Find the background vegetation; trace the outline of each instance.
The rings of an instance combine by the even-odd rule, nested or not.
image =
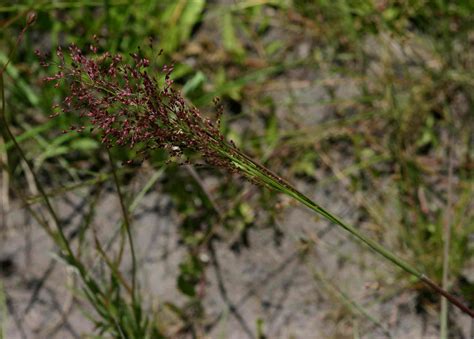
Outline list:
[[[292,238],[301,257],[316,247],[356,266],[359,270],[372,272],[371,284],[384,286],[361,301],[339,280],[343,277],[303,260],[327,296],[333,296],[335,313],[325,318],[325,323],[349,325],[330,327],[325,336],[370,335],[381,329],[388,336],[395,325],[377,316],[370,307],[387,303],[397,304],[396,297],[408,290],[413,298],[418,322],[435,322],[436,335],[458,337],[469,336],[469,323],[455,311],[441,306],[440,300],[420,284],[395,270],[381,271],[353,255],[316,237],[294,231],[285,222],[292,203],[281,197],[208,167],[178,166],[168,162],[165,153],[158,151],[145,161],[122,165],[136,156],[125,149],[104,150],[95,132],[61,133],[72,125],[80,124],[78,115],[61,115],[51,120],[52,106],[65,98],[64,89],[44,85],[41,80],[55,70],[42,68],[34,52],[38,49],[56,59],[56,47],[73,43],[86,50],[96,34],[101,50],[129,54],[141,48],[158,67],[166,63],[175,63],[174,80],[188,101],[210,116],[215,116],[212,100],[218,96],[224,104],[223,133],[246,152],[320,200],[329,208],[343,205],[358,226],[474,306],[474,212],[473,185],[474,127],[474,21],[474,4],[470,1],[425,0],[373,1],[276,0],[220,1],[190,0],[168,1],[25,1],[18,3],[0,3],[0,65],[12,58],[4,73],[5,117],[32,168],[27,165],[2,124],[1,139],[2,242],[13,238],[19,232],[15,215],[30,213],[37,219],[30,227],[43,227],[63,250],[61,265],[73,266],[81,279],[73,291],[94,325],[89,334],[128,338],[206,336],[210,327],[202,292],[210,262],[220,255],[215,244],[224,244],[234,251],[252,248],[250,232],[271,229],[275,240]],[[153,191],[170,198],[174,229],[179,230],[179,245],[187,253],[180,257],[175,280],[182,299],[155,301],[148,291],[131,286],[142,279],[139,262],[133,274],[127,230],[134,232],[141,222],[134,213]],[[44,208],[42,190],[57,208],[64,199],[87,192],[78,227],[67,227],[67,220],[58,209],[58,220],[51,220]],[[116,209],[120,222],[108,228],[100,223],[98,207],[110,191],[118,194],[123,209]],[[15,319],[11,306],[13,251],[4,250],[1,267],[7,319]],[[274,337],[259,317],[245,336]],[[28,12],[37,12],[37,20],[14,51]],[[54,228],[55,222],[63,228],[70,254]],[[12,320],[10,332],[28,336],[27,330],[16,330]],[[50,330],[56,336],[64,322]]]

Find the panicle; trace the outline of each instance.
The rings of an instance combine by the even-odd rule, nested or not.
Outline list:
[[[102,131],[102,142],[109,146],[118,145],[132,148],[139,147],[141,154],[147,154],[149,150],[160,148],[167,150],[170,155],[182,158],[186,151],[198,152],[209,164],[235,171],[236,166],[232,159],[238,152],[232,144],[227,143],[219,130],[219,125],[222,108],[218,108],[218,118],[216,123],[203,116],[198,109],[189,105],[178,91],[174,89],[171,75],[174,65],[165,65],[157,73],[158,77],[151,76],[148,71],[150,67],[150,61],[139,53],[131,53],[132,63],[126,63],[120,54],[103,53],[99,55],[96,47],[90,47],[91,55],[86,55],[76,45],[71,45],[65,53],[59,48],[56,53],[59,61],[57,74],[44,79],[58,86],[62,83],[66,86],[68,94],[61,104],[62,112],[74,113],[88,118],[94,129]],[[84,127],[77,129],[82,131]],[[65,54],[70,58],[65,58]]]

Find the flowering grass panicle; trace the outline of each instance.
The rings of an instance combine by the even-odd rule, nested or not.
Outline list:
[[[138,53],[130,54],[132,62],[128,65],[120,54],[113,55],[107,52],[99,55],[96,47],[91,47],[92,55],[86,55],[77,46],[73,45],[69,47],[68,63],[61,49],[56,50],[59,60],[58,71],[55,75],[45,78],[46,81],[54,82],[56,87],[62,83],[66,85],[69,95],[63,100],[62,112],[75,113],[88,118],[94,128],[99,129],[102,133],[102,141],[108,146],[116,145],[139,149],[141,154],[147,154],[150,150],[158,148],[166,149],[170,155],[180,157],[188,155],[188,151],[200,153],[209,164],[235,171],[235,166],[230,159],[236,148],[226,141],[219,130],[219,118],[214,122],[203,116],[197,108],[189,106],[180,93],[172,87],[173,83],[171,76],[173,66],[164,66],[156,72],[157,76],[151,75],[150,61]],[[218,107],[218,115],[222,114],[222,108]],[[83,126],[71,129],[84,130]]]

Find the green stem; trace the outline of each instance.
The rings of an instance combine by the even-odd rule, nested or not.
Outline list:
[[[85,267],[74,254],[69,242],[60,225],[59,218],[52,205],[32,166],[26,157],[25,153],[18,143],[15,137],[11,131],[5,117],[5,98],[3,73],[0,71],[0,94],[1,98],[0,121],[4,126],[14,146],[21,158],[27,165],[32,175],[39,192],[53,220],[56,230],[54,231],[49,227],[47,223],[43,223],[41,219],[36,213],[32,213],[40,225],[45,225],[44,228],[47,232],[51,236],[62,252],[64,258],[68,264],[76,268],[81,278],[85,284],[92,292],[87,295],[93,298],[106,298],[99,286],[90,276]],[[100,314],[100,310],[95,303],[92,303],[94,307]],[[27,209],[33,211],[28,205]]]
[[[253,160],[237,149],[228,145],[230,151],[220,150],[219,152],[227,157],[250,178],[257,180],[264,184],[270,188],[285,194],[293,198],[336,225],[340,226],[359,240],[394,264],[418,279],[428,286],[438,294],[445,297],[448,301],[457,307],[472,318],[474,318],[474,311],[470,309],[460,300],[438,285],[413,266],[396,255],[382,245],[368,237],[352,226],[346,223],[316,203],[299,191],[289,183],[262,165]]]
[[[132,259],[132,287],[131,285],[132,302],[135,306],[136,302],[136,258],[134,245],[131,230],[130,220],[127,207],[125,205],[124,197],[121,191],[120,184],[118,179],[117,170],[110,151],[107,147],[108,156],[111,164],[114,181],[119,199],[120,205],[122,212],[124,220],[124,225],[128,240]]]
[[[44,201],[49,212],[54,221],[57,232],[55,238],[58,239],[58,243],[62,251],[64,251],[68,256],[73,257],[73,253],[68,241],[60,225],[59,219],[48,197],[39,181],[31,164],[27,159],[22,149],[19,145],[9,127],[5,114],[5,109],[6,105],[5,100],[4,86],[3,69],[0,73],[0,90],[1,98],[0,121],[3,124],[9,138],[13,143],[21,158],[26,164],[32,175],[37,188]]]

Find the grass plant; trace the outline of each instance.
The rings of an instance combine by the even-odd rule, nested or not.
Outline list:
[[[74,292],[94,310],[90,317],[99,335],[127,338],[166,337],[199,332],[202,311],[199,288],[207,269],[198,255],[226,231],[243,243],[248,231],[258,225],[260,214],[267,214],[269,222],[279,217],[280,200],[296,202],[342,229],[408,275],[396,275],[389,297],[410,289],[417,296],[415,304],[431,316],[438,300],[430,290],[443,297],[438,318],[441,338],[455,336],[460,327],[453,305],[472,318],[472,283],[466,278],[472,258],[472,116],[472,52],[459,46],[470,46],[473,8],[469,1],[418,1],[399,3],[360,1],[246,1],[226,7],[204,1],[142,1],[134,6],[125,1],[79,1],[0,4],[1,45],[7,52],[0,52],[2,104],[1,116],[2,220],[6,226],[12,193],[58,246],[58,258],[73,270],[82,287]],[[181,218],[180,239],[189,253],[182,261],[176,286],[190,301],[181,306],[171,302],[153,312],[140,285],[140,256],[135,253],[133,211],[155,183],[163,184]],[[311,188],[341,183],[362,216],[359,228],[349,224],[289,183],[303,180]],[[65,195],[89,187],[95,195],[77,237],[66,232],[53,203]],[[107,242],[93,221],[96,207],[107,182],[112,182],[120,204],[121,221]],[[319,270],[316,278],[346,306],[348,318],[358,313],[381,326],[380,322]],[[155,62],[136,50],[148,36],[155,36],[165,51],[160,57],[165,65],[176,59],[174,66],[158,69]],[[139,171],[136,165],[146,159],[145,165],[158,169],[133,200],[129,195],[128,181]],[[329,111],[332,118],[310,126],[296,116],[307,107]],[[216,96],[221,97],[227,113],[213,120],[201,114]],[[52,46],[85,46],[95,33],[103,32],[94,54],[74,47],[65,55]],[[33,52],[36,47],[53,56],[50,70],[44,72]],[[38,86],[38,79],[51,70],[66,86]],[[65,113],[49,120],[51,103],[65,99]],[[356,95],[339,93],[347,83],[356,84]],[[207,176],[220,182],[211,193],[206,187]],[[242,175],[257,186],[229,179],[232,174]],[[307,90],[322,87],[327,94],[323,99]],[[88,117],[97,132],[81,127]],[[257,332],[264,337],[263,320],[257,319]],[[100,129],[106,149],[95,139]],[[71,127],[83,133],[57,133]],[[120,168],[116,163],[131,159],[133,163]],[[49,216],[42,215],[38,202],[42,202]],[[58,185],[45,184],[44,178],[52,178]],[[211,171],[204,163],[225,171]],[[217,22],[210,31],[206,26],[213,20]],[[174,314],[163,317],[163,308]],[[354,322],[354,334],[361,330]],[[298,71],[307,75],[301,81]],[[112,73],[103,73],[106,66]]]
[[[70,87],[70,95],[66,97],[63,111],[80,113],[87,116],[95,128],[101,129],[103,142],[109,146],[126,146],[132,148],[137,147],[144,154],[156,148],[162,148],[168,151],[172,157],[185,158],[189,151],[198,153],[210,164],[233,173],[237,172],[251,181],[288,196],[347,231],[353,236],[392,263],[421,281],[465,313],[474,318],[474,312],[456,297],[438,285],[423,273],[377,242],[366,236],[355,227],[346,223],[299,191],[291,184],[241,151],[231,142],[226,141],[219,128],[222,109],[218,108],[219,113],[216,124],[203,116],[196,108],[188,106],[180,93],[173,89],[170,75],[173,68],[163,65],[164,80],[148,75],[149,60],[136,53],[132,55],[134,61],[132,65],[123,64],[121,55],[112,55],[108,53],[94,58],[85,56],[76,46],[71,46],[70,51],[73,62],[72,66],[67,65],[61,50],[57,50],[61,61],[58,73],[46,79],[55,83],[56,87],[63,82]],[[91,47],[92,52],[97,53],[97,47]],[[121,199],[122,210],[126,209]],[[84,130],[84,125],[79,130]]]

